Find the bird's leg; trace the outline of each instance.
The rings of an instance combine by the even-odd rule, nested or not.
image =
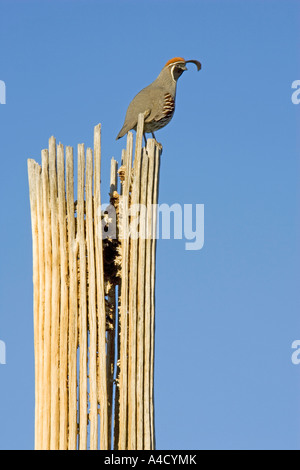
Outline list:
[[[154,133],[152,131],[152,135],[156,142],[156,144],[162,148],[161,143],[158,142],[156,138]]]
[[[146,135],[144,132],[143,134],[145,142],[145,147],[147,147],[147,142]]]

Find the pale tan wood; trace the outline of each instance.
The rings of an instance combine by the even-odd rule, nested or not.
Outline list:
[[[117,450],[118,448],[120,429],[119,422],[120,424],[120,391],[119,387],[120,373],[120,314],[119,316],[120,308],[120,299],[119,286],[118,288],[116,298],[116,325],[117,329],[116,333],[117,355],[115,365],[116,373],[116,377],[114,385],[115,396],[113,413],[114,413],[113,419],[113,423],[114,429],[113,428],[112,448]]]
[[[49,168],[50,190],[51,227],[52,249],[52,269],[51,310],[51,427],[50,450],[58,450],[59,446],[59,327],[60,305],[60,272],[59,268],[60,264],[58,221],[57,186],[56,157],[56,142],[54,137],[49,138]]]
[[[160,158],[161,154],[161,146],[156,143],[155,150],[155,165],[154,182],[153,201],[154,209],[152,217],[153,221],[152,236],[153,234],[152,248],[151,271],[151,306],[150,339],[151,337],[150,346],[150,419],[151,441],[151,449],[155,449],[156,446],[155,433],[154,399],[154,374],[155,352],[155,286],[156,274],[155,270],[156,262],[156,241],[157,219],[157,209],[159,189]]]
[[[68,277],[68,270],[69,266],[68,261],[67,226],[66,213],[66,198],[65,177],[64,148],[62,144],[59,144],[57,150],[57,171],[58,193],[58,208],[60,252],[60,274],[61,278],[60,293],[60,333],[59,337],[60,349],[60,376],[59,380],[60,398],[60,435],[59,446],[60,450],[67,450],[68,446],[68,336],[69,314],[69,300]]]
[[[122,151],[121,196],[116,197],[117,183],[117,162],[112,158],[110,194],[119,206],[117,230],[120,242],[121,280],[116,303],[116,288],[106,275],[106,286],[104,280],[100,183],[101,165],[101,130],[99,125],[94,128],[94,173],[92,149],[88,149],[85,157],[83,144],[78,146],[78,187],[77,218],[74,200],[74,173],[73,148],[66,147],[66,166],[64,166],[64,147],[60,144],[56,149],[55,138],[49,140],[49,151],[42,151],[42,169],[32,161],[28,163],[31,207],[33,247],[34,321],[36,396],[35,448],[50,449],[97,449],[99,437],[101,450],[110,449],[112,436],[115,449],[155,449],[154,406],[155,273],[156,247],[155,232],[158,214],[153,209],[158,202],[159,171],[161,147],[154,139],[148,139],[147,149],[142,148],[143,125],[144,117],[140,114],[137,133],[134,164],[132,169],[133,135],[128,134],[126,151]],[[105,293],[108,297],[109,310],[112,314],[113,328],[106,332],[106,316]],[[141,211],[128,212],[141,202]],[[114,387],[114,375],[117,367],[117,381]],[[117,324],[119,337],[115,337]],[[115,355],[115,343],[119,348]],[[77,374],[77,360],[80,368]],[[133,230],[129,236],[129,226]],[[88,440],[88,421],[90,431]]]
[[[144,450],[144,395],[143,391],[144,383],[144,326],[145,304],[145,276],[146,254],[146,220],[147,216],[146,212],[147,196],[148,170],[149,159],[146,152],[145,147],[143,150],[143,156],[140,183],[140,202],[141,208],[140,212],[139,239],[138,270],[137,284],[138,290],[137,330],[137,413],[137,450]]]
[[[43,427],[44,423],[43,418],[43,412],[44,376],[43,372],[44,368],[44,333],[45,311],[45,266],[44,243],[44,225],[43,202],[43,192],[41,168],[38,164],[36,167],[38,169],[36,174],[37,180],[37,207],[38,227],[37,225],[38,233],[39,255],[39,302],[38,325],[37,327],[39,340],[38,349],[38,370],[39,370],[37,379],[38,383],[37,393],[38,393],[37,401],[38,411],[37,410],[38,421],[36,429],[36,449],[38,450],[42,449],[43,443]]]
[[[120,362],[120,357],[121,317],[120,313],[121,305],[121,287],[120,282],[117,289],[116,310],[116,320],[117,330],[116,334],[117,336],[116,340],[117,346],[116,369],[115,397],[114,416],[114,422],[113,445],[113,449],[119,449],[120,423]],[[119,171],[118,169],[118,174],[125,168],[126,150],[122,148],[121,159],[121,167]],[[119,198],[119,212],[117,216],[117,236],[120,241],[120,197]],[[120,196],[122,197],[123,188],[123,184],[120,184]],[[119,248],[119,255],[121,251]]]
[[[87,244],[88,266],[88,296],[89,300],[88,304],[89,320],[89,397],[90,409],[89,413],[90,431],[90,450],[97,450],[98,444],[98,407],[97,384],[97,327],[96,304],[96,281],[95,258],[95,247],[93,205],[93,156],[92,149],[88,147],[86,158],[86,232]]]
[[[43,196],[44,228],[44,243],[45,265],[45,311],[44,334],[44,347],[43,382],[44,386],[43,395],[43,442],[42,446],[44,450],[49,450],[50,446],[51,392],[51,317],[52,295],[52,251],[51,228],[50,186],[49,179],[49,154],[47,149],[42,150],[42,174]]]
[[[113,422],[113,388],[114,382],[115,360],[115,331],[116,323],[115,325],[116,315],[116,290],[115,286],[110,284],[107,288],[108,300],[108,304],[112,312],[112,329],[109,329],[107,333],[107,382],[108,404],[108,448],[111,449],[111,438]],[[115,191],[117,191],[117,177],[118,165],[116,160],[113,157],[111,161],[110,186],[110,196],[112,197]]]
[[[32,245],[33,267],[33,297],[34,319],[34,342],[35,364],[35,449],[40,448],[40,426],[41,422],[39,421],[40,411],[40,392],[39,388],[41,379],[40,374],[40,365],[39,361],[40,347],[39,341],[40,341],[39,333],[40,317],[40,303],[39,280],[40,273],[39,254],[38,223],[38,212],[37,203],[39,196],[38,183],[39,185],[38,165],[32,160],[28,160],[29,193],[30,193],[31,220],[32,234]]]
[[[77,201],[77,241],[79,245],[79,333],[79,449],[83,450],[87,448],[87,411],[88,407],[87,374],[87,350],[88,344],[87,321],[87,273],[86,250],[85,223],[85,155],[84,144],[78,144],[78,178]]]
[[[119,389],[119,435],[118,450],[127,450],[128,434],[128,379],[128,314],[129,292],[129,201],[129,196],[131,181],[132,158],[133,148],[133,133],[129,132],[127,138],[127,145],[123,163],[125,167],[125,179],[122,185],[122,195],[120,199],[120,222],[119,231],[121,244],[122,260],[120,307],[120,366]]]
[[[100,192],[101,172],[101,125],[99,124],[94,129],[94,212],[95,234],[96,274],[97,301],[98,315],[98,376],[99,392],[100,414],[100,446],[101,450],[108,450],[108,417],[106,371],[106,315],[104,291],[104,279],[103,256],[102,234],[101,213],[101,196]]]
[[[153,195],[153,193],[155,172],[155,144],[153,139],[148,139],[147,144],[147,150],[149,161],[148,181],[147,190],[147,233],[146,246],[145,277],[145,312],[144,316],[145,320],[144,327],[145,334],[144,353],[144,450],[151,450],[151,423],[150,400],[150,371],[151,349],[151,291],[152,287],[151,282],[152,246]]]
[[[112,316],[110,328],[107,332],[107,354],[106,358],[107,376],[107,382],[108,404],[108,449],[112,449],[112,440],[113,418],[113,397],[114,383],[115,361],[115,330],[116,322],[115,324],[116,312],[116,290],[114,285],[110,285],[107,292],[109,309],[112,314]]]
[[[69,348],[68,352],[69,372],[68,395],[69,393],[69,422],[68,445],[68,450],[76,450],[77,446],[77,346],[78,336],[77,332],[78,324],[78,272],[77,268],[78,244],[76,240],[74,196],[74,172],[73,147],[66,147],[66,185],[67,191],[66,195],[67,205],[68,248],[69,262],[69,342],[68,341]]]
[[[128,363],[128,450],[136,450],[137,441],[136,391],[136,345],[137,323],[137,283],[138,257],[138,234],[131,231],[130,236],[130,266],[129,313],[129,340]],[[135,155],[133,171],[134,176],[133,181],[131,197],[131,206],[135,206],[139,204],[140,190],[140,183],[141,161],[144,117],[141,113],[138,118],[137,132],[136,137]],[[131,227],[134,226],[139,214],[131,216]]]

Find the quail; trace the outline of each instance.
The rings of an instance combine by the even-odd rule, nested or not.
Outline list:
[[[124,136],[130,130],[136,130],[138,119],[140,113],[144,114],[144,137],[146,142],[145,133],[151,133],[154,139],[155,137],[154,132],[166,126],[171,120],[174,114],[175,108],[176,89],[177,81],[184,71],[187,70],[186,63],[193,63],[197,66],[198,72],[201,68],[200,61],[194,60],[187,61],[180,57],[176,57],[168,61],[163,68],[156,80],[148,86],[140,91],[133,99],[129,105],[123,126],[116,139],[117,140]]]

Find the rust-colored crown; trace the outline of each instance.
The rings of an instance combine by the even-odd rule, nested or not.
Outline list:
[[[185,59],[184,59],[180,57],[176,57],[174,58],[169,60],[165,65],[165,67],[166,67],[174,63],[180,62],[184,62],[185,64]]]

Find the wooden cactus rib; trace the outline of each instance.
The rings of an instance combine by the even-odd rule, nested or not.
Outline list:
[[[66,207],[66,199],[64,155],[64,147],[59,143],[57,154],[58,209],[59,225],[60,268],[61,269],[60,296],[60,335],[59,340],[60,350],[59,363],[60,377],[60,409],[59,448],[63,450],[67,450],[68,426],[68,391],[66,386],[68,379],[68,333],[69,311],[68,284],[68,270],[69,266],[67,250],[67,230]]]
[[[128,134],[126,149],[122,153],[122,165],[119,172],[121,183],[118,195],[118,166],[115,159],[111,160],[110,200],[116,211],[115,217],[106,220],[106,225],[117,223],[115,231],[119,239],[106,238],[101,207],[100,181],[101,165],[101,125],[94,128],[94,150],[78,145],[77,202],[73,198],[75,190],[73,149],[56,143],[54,136],[49,139],[49,149],[42,151],[42,167],[32,160],[28,161],[32,231],[34,304],[35,394],[35,449],[77,449],[155,449],[153,379],[154,369],[155,289],[155,238],[156,212],[152,209],[158,197],[160,147],[154,139],[149,139],[147,149],[142,147],[144,117],[140,114],[133,162],[133,133]]]
[[[97,314],[96,291],[96,277],[95,254],[94,220],[93,215],[93,156],[92,149],[88,148],[86,157],[87,161],[86,174],[86,225],[87,247],[88,271],[88,297],[89,341],[89,401],[90,408],[89,412],[90,430],[90,449],[96,450],[98,446],[98,407],[97,384]]]
[[[51,303],[52,281],[52,250],[51,227],[50,196],[49,171],[49,157],[48,150],[42,150],[42,175],[43,197],[44,225],[44,243],[45,265],[45,311],[44,330],[43,385],[42,399],[43,401],[43,426],[42,449],[50,449],[50,433],[51,425],[50,421],[51,415]]]
[[[127,142],[127,147],[124,156],[125,178],[122,187],[122,193],[120,203],[120,225],[119,230],[122,247],[122,261],[121,284],[119,291],[120,317],[120,372],[118,380],[119,390],[119,414],[116,418],[119,422],[119,434],[118,449],[127,449],[128,429],[128,338],[128,316],[129,294],[129,239],[128,235],[129,229],[129,217],[128,213],[129,207],[129,200],[131,181],[132,155],[133,143],[133,137],[132,133],[128,133]]]
[[[60,267],[59,239],[58,224],[58,211],[56,157],[56,143],[54,137],[51,137],[49,141],[49,168],[50,190],[51,231],[52,249],[52,259],[51,314],[51,383],[51,409],[50,424],[51,428],[50,435],[50,448],[57,450],[59,445],[59,325],[60,303],[60,275],[59,271]]]
[[[97,295],[98,315],[98,375],[99,393],[100,415],[100,448],[104,450],[108,449],[108,422],[107,399],[106,366],[106,314],[104,292],[104,277],[103,256],[102,233],[101,206],[100,181],[101,181],[101,126],[99,125],[94,128],[94,210],[95,236],[96,276]]]
[[[137,450],[144,450],[144,364],[144,354],[145,332],[145,288],[146,244],[146,214],[147,192],[148,173],[149,159],[145,149],[143,149],[143,154],[141,175],[140,182],[140,199],[141,209],[140,213],[139,238],[138,270],[137,283],[138,300],[137,317],[137,381],[136,385],[137,407]]]
[[[130,262],[129,281],[130,285],[129,290],[129,328],[128,367],[128,450],[136,450],[137,440],[137,418],[136,401],[137,395],[136,390],[137,368],[136,370],[137,354],[137,289],[138,267],[138,247],[139,241],[137,235],[138,230],[137,221],[139,217],[139,213],[136,209],[140,201],[140,182],[142,151],[142,141],[144,118],[140,114],[138,123],[133,174],[134,176],[132,184],[131,199],[131,208],[133,208],[133,212],[131,215],[131,227],[132,227],[130,243]]]
[[[106,292],[108,296],[108,303],[112,316],[110,325],[107,334],[107,355],[106,360],[107,382],[108,406],[108,448],[111,449],[111,441],[112,429],[114,424],[113,409],[114,376],[115,370],[115,354],[116,332],[116,285],[109,281],[107,281]],[[112,200],[117,191],[118,183],[117,177],[118,175],[118,165],[116,160],[112,157],[111,163],[110,186],[110,199]]]
[[[144,346],[144,417],[144,449],[150,450],[152,449],[151,440],[151,429],[150,406],[150,383],[151,379],[150,375],[151,345],[151,293],[153,287],[151,281],[152,259],[151,255],[152,251],[153,235],[152,231],[153,209],[153,200],[155,160],[155,146],[153,140],[149,140],[148,143],[147,148],[149,159],[149,166],[147,194],[147,228],[145,272],[145,307],[144,320],[145,324],[144,329],[145,333]]]
[[[77,448],[77,349],[78,333],[77,331],[78,325],[78,244],[76,238],[75,211],[74,196],[74,166],[73,149],[70,147],[66,147],[66,188],[67,216],[68,238],[68,244],[67,248],[69,261],[69,320],[68,343],[68,382],[66,385],[68,388],[68,414],[69,418],[68,449],[73,450]]]
[[[87,355],[88,340],[87,321],[87,264],[86,249],[85,218],[85,155],[84,144],[78,145],[78,178],[77,201],[77,240],[79,247],[79,287],[78,291],[79,319],[78,332],[79,330],[79,342],[80,346],[79,351],[79,449],[83,450],[87,448],[87,421],[86,416],[88,407],[87,398],[88,391],[87,386],[87,364],[88,360]]]
[[[33,275],[34,297],[33,301],[34,315],[34,341],[35,363],[35,394],[36,398],[35,405],[35,427],[36,431],[35,438],[35,448],[39,450],[42,446],[40,439],[42,432],[41,426],[43,421],[41,421],[42,415],[41,392],[40,388],[43,382],[41,375],[42,371],[41,356],[43,358],[40,331],[42,317],[40,308],[42,299],[41,300],[40,281],[40,272],[43,271],[41,262],[42,252],[40,249],[40,239],[38,235],[41,228],[39,224],[39,215],[38,202],[40,195],[40,173],[38,165],[32,160],[28,160],[28,168],[30,192],[30,200],[32,227],[32,240],[33,262]]]
[[[151,264],[151,301],[150,344],[150,400],[149,398],[150,406],[150,429],[151,449],[156,449],[155,430],[154,400],[154,375],[155,353],[155,288],[156,272],[155,268],[156,258],[156,241],[157,235],[156,231],[157,225],[157,210],[159,191],[160,158],[161,152],[161,148],[157,147],[155,149],[155,167],[154,180],[153,201],[152,224],[152,241]]]

